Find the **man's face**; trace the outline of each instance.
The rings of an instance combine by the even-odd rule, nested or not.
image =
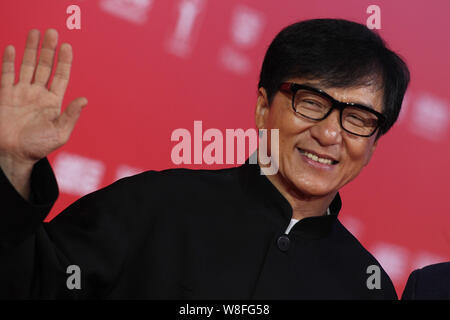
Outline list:
[[[291,107],[291,96],[279,91],[275,94],[270,108],[265,91],[261,87],[256,110],[256,124],[259,129],[279,129],[279,159],[278,178],[290,188],[305,195],[316,196],[323,196],[337,191],[343,186],[355,178],[369,161],[376,146],[375,138],[376,133],[370,137],[360,137],[347,132],[342,129],[339,122],[339,110],[335,109],[326,119],[319,121],[308,120],[296,114]],[[304,84],[323,90],[337,100],[344,102],[351,102],[373,107],[375,111],[382,112],[383,90],[377,90],[376,86],[349,88],[325,88],[319,85],[319,81],[296,79],[292,79],[288,82]],[[318,155],[322,155],[339,161],[335,164],[325,164],[309,159],[303,151]],[[270,137],[268,141],[270,150],[270,141]]]

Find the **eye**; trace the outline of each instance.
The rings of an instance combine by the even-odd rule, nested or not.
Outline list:
[[[346,121],[350,122],[352,125],[361,126],[361,127],[366,125],[367,122],[370,122],[360,116],[356,114],[348,114],[347,116],[346,114],[345,121]]]
[[[311,104],[315,105],[319,105],[318,102],[314,101],[315,100],[306,99],[304,100],[302,101],[304,101]]]
[[[316,100],[310,99],[302,99],[299,103],[300,107],[305,108],[307,108],[317,110],[321,110],[325,108],[323,105],[323,104]]]

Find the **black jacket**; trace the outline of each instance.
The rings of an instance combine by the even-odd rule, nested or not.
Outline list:
[[[450,262],[440,263],[428,266],[421,269],[414,270],[410,275],[402,295],[402,300],[431,300],[429,299],[437,300],[450,299]]]
[[[397,299],[392,282],[381,267],[381,289],[367,289],[368,265],[380,265],[346,229],[337,218],[342,204],[338,193],[330,207],[331,215],[303,219],[296,224],[288,235],[283,235],[292,217],[292,210],[288,202],[259,170],[259,166],[247,163],[239,167],[219,170],[170,169],[158,172],[150,171],[120,180],[105,188],[83,197],[71,205],[49,223],[42,223],[58,195],[56,181],[47,159],[43,159],[34,166],[31,180],[32,200],[28,203],[16,191],[1,171],[0,178],[2,224],[0,228],[0,296],[8,298],[81,298],[204,299]],[[66,273],[68,265],[78,265],[81,271],[81,289],[68,289],[66,281],[70,275]]]

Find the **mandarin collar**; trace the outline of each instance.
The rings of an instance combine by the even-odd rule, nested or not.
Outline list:
[[[286,229],[292,217],[292,208],[287,200],[264,174],[261,174],[261,170],[259,164],[250,164],[248,158],[244,164],[239,167],[239,178],[244,190],[254,199],[259,203],[262,203],[274,216]],[[325,236],[330,232],[333,225],[336,221],[342,205],[340,196],[338,192],[332,201],[329,207],[330,211],[330,215],[317,216],[304,218],[297,222],[291,230],[289,235],[296,235],[309,238],[315,238]]]

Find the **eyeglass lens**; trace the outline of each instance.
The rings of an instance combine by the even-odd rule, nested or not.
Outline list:
[[[304,89],[300,89],[296,93],[294,101],[294,107],[296,112],[307,118],[314,120],[322,120],[329,111],[332,106],[332,101],[316,93]],[[377,128],[377,116],[366,110],[351,106],[346,106],[342,111],[342,117],[341,122],[344,129],[350,132],[360,135],[369,135]]]

